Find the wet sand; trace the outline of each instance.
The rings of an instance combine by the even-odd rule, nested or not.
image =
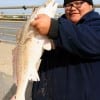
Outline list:
[[[15,46],[15,45],[10,43],[4,42],[0,42],[0,72],[2,72],[8,75],[12,75],[12,50]]]
[[[15,92],[16,88],[16,87],[13,80],[13,74],[12,59],[12,51],[15,46],[15,44],[8,43],[6,42],[1,42],[0,40],[0,100],[10,100],[10,99]],[[26,100],[31,100],[31,95],[32,83],[30,82],[27,88],[26,95]]]
[[[7,93],[11,87],[13,83],[13,79],[12,74],[13,74],[12,65],[12,50],[15,46],[16,45],[9,43],[5,42],[1,42],[0,40],[0,100],[3,100],[4,97]]]

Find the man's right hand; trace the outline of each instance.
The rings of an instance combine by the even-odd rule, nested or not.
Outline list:
[[[48,15],[44,14],[39,14],[35,19],[35,20],[31,22],[31,25],[42,35],[47,35],[49,31],[51,23],[51,19]]]

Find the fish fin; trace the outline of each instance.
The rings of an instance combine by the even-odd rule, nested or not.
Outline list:
[[[36,68],[33,68],[29,77],[29,80],[34,81],[40,81],[40,79]]]
[[[52,49],[51,42],[49,39],[46,39],[44,43],[43,48],[44,50],[48,50],[48,51]]]
[[[46,39],[43,46],[44,49],[50,51],[51,49],[55,49],[55,46],[53,40],[47,39]]]
[[[40,79],[38,74],[39,66],[40,68],[41,59],[39,60],[38,61],[36,65],[37,66],[30,71],[32,71],[29,77],[29,80],[36,81],[40,81]]]
[[[41,58],[37,63],[36,68],[38,72],[41,62]]]

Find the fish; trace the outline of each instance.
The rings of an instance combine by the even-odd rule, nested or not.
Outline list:
[[[47,0],[45,3],[37,8],[33,9],[33,11],[32,13],[26,22],[24,26],[17,35],[16,38],[16,45],[14,50],[13,51],[13,61],[14,75],[17,87],[15,95],[12,100],[25,100],[25,94],[27,86],[29,81],[40,81],[40,78],[38,73],[41,62],[41,57],[43,54],[44,50],[51,50],[53,48],[52,45],[52,40],[50,39],[46,36],[41,35],[37,32],[35,28],[30,25],[31,22],[36,18],[38,14],[45,14],[52,18],[54,18],[55,15],[57,10],[58,3],[53,0]]]

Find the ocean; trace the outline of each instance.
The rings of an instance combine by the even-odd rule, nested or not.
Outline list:
[[[3,41],[15,43],[16,39],[16,35],[23,26],[25,22],[26,21],[10,21],[4,20],[0,20],[0,40]]]
[[[16,35],[23,26],[25,23],[25,21],[12,21],[4,20],[0,20],[0,41],[14,42],[16,41]],[[100,13],[100,8],[96,8],[95,10]]]

